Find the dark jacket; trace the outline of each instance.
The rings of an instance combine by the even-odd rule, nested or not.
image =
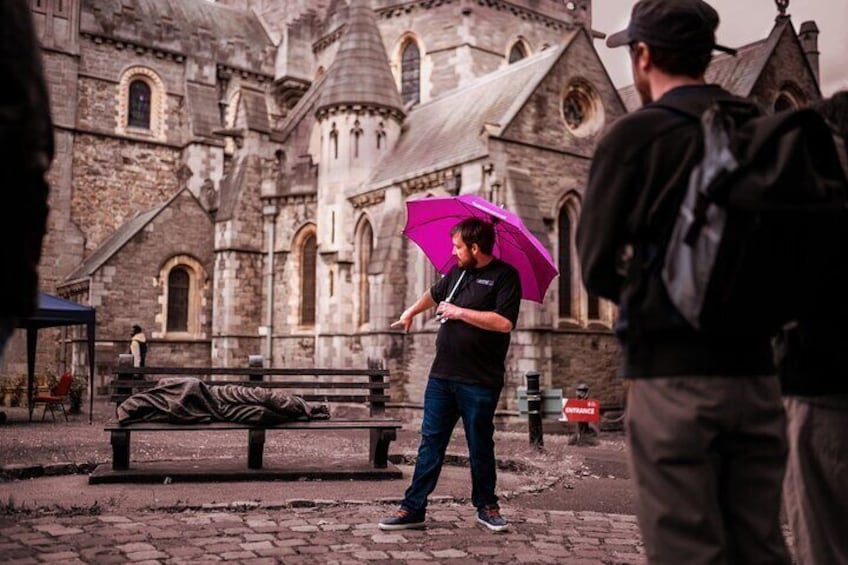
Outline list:
[[[38,265],[41,254],[41,247],[46,228],[48,187],[45,176],[53,157],[53,134],[46,86],[41,63],[41,52],[34,33],[29,3],[23,0],[5,0],[0,3],[0,76],[5,77],[0,92],[0,170],[3,176],[2,186],[3,204],[0,208],[0,281],[0,317],[22,317],[30,314],[35,309],[38,287]]]
[[[833,270],[829,275],[834,288],[826,297],[825,306],[817,317],[803,318],[783,331],[775,340],[775,358],[783,394],[795,396],[815,396],[848,395],[848,319],[848,304],[845,298],[845,289],[848,283],[848,234],[846,232],[842,242],[832,242],[828,245],[838,245],[846,255],[840,263],[842,268]],[[848,159],[845,154],[848,143],[848,92],[843,91],[812,106],[823,114],[836,134],[840,160],[848,177]]]
[[[718,99],[734,99],[733,95],[715,85],[678,87],[669,92],[658,101],[620,119],[600,142],[594,156],[577,232],[577,245],[585,284],[588,291],[619,304],[619,318],[615,328],[624,349],[623,374],[628,378],[692,375],[748,376],[774,373],[771,346],[767,337],[739,335],[708,335],[694,330],[677,312],[669,300],[660,276],[664,251],[692,169],[704,152],[700,125],[690,118],[659,106],[672,102],[700,114]]]

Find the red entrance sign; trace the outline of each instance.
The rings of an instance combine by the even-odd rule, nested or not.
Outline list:
[[[559,421],[572,422],[591,422],[596,423],[600,421],[600,404],[597,400],[591,399],[584,399],[562,398],[562,419]]]

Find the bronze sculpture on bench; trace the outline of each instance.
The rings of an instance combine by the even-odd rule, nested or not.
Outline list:
[[[339,475],[385,479],[401,477],[400,471],[389,466],[388,450],[403,422],[386,414],[390,386],[389,371],[381,368],[285,368],[263,367],[261,356],[250,356],[249,367],[132,367],[130,355],[120,355],[110,387],[110,399],[115,402],[117,421],[105,425],[112,444],[112,472],[98,468],[89,478],[90,484],[121,481],[121,472],[129,471],[131,438],[133,434],[166,431],[215,431],[246,430],[248,434],[247,469],[255,471],[262,470],[266,432],[291,430],[310,431],[337,431],[360,430],[368,433],[368,470],[353,465],[349,472],[343,469],[324,469],[318,473],[326,477]],[[339,408],[331,420],[327,408],[331,403]],[[249,480],[267,474],[241,476]],[[285,477],[297,474],[280,471]]]
[[[319,404],[313,405],[305,401],[301,396],[288,394],[278,389],[231,384],[227,385],[208,386],[200,379],[193,377],[161,378],[155,387],[133,394],[117,407],[118,421],[122,425],[144,422],[159,422],[173,424],[196,424],[214,422],[235,422],[249,425],[270,426],[292,421],[325,420],[330,418],[328,406]]]

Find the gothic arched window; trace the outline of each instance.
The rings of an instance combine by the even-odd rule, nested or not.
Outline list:
[[[527,57],[527,51],[521,41],[517,41],[512,47],[509,52],[508,61],[511,64]]]
[[[315,323],[316,315],[316,279],[317,257],[317,240],[315,234],[309,234],[304,240],[301,247],[301,262],[300,269],[301,289],[300,322],[303,325],[310,325]]]
[[[362,227],[360,232],[359,243],[358,266],[358,275],[359,283],[358,287],[359,307],[359,323],[364,324],[370,322],[370,285],[368,277],[368,267],[370,263],[373,246],[373,231],[370,223],[366,221]]]
[[[127,125],[131,127],[150,129],[151,115],[151,89],[146,81],[138,79],[131,82],[128,95],[128,114]]]
[[[190,286],[190,277],[188,271],[184,268],[178,267],[171,270],[168,276],[168,293],[167,324],[166,329],[170,332],[181,332],[188,331],[189,302]]]
[[[330,141],[331,141],[334,159],[338,159],[338,130],[335,123],[333,123],[331,129],[330,134]]]
[[[792,97],[785,93],[780,93],[774,103],[774,112],[776,113],[781,112],[787,110],[795,109],[797,106],[796,102],[792,98]]]
[[[420,99],[420,52],[417,44],[413,40],[409,40],[403,48],[401,59],[401,96],[404,104],[414,103],[418,103]]]
[[[558,254],[559,284],[558,290],[559,300],[559,317],[564,318],[574,317],[573,298],[573,287],[572,278],[573,274],[572,263],[574,255],[573,250],[573,229],[572,212],[567,201],[560,209],[558,220],[559,233],[558,238]]]
[[[360,138],[363,133],[359,120],[355,120],[354,126],[351,130],[351,135],[353,143],[353,158],[359,158],[359,144]]]
[[[377,149],[380,150],[385,141],[386,134],[385,127],[383,122],[379,122],[377,131],[376,132]]]

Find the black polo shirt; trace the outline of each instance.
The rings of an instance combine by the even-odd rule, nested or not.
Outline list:
[[[505,360],[510,341],[510,334],[482,329],[458,320],[447,320],[439,329],[436,342],[436,354],[429,376],[455,381],[492,387],[502,387],[504,383]],[[515,268],[495,257],[488,265],[478,269],[468,269],[450,302],[460,307],[481,311],[493,311],[507,319],[515,326],[517,322],[521,296],[521,286],[519,276]],[[430,289],[431,297],[438,303],[445,300],[460,278],[463,269],[455,267]]]

